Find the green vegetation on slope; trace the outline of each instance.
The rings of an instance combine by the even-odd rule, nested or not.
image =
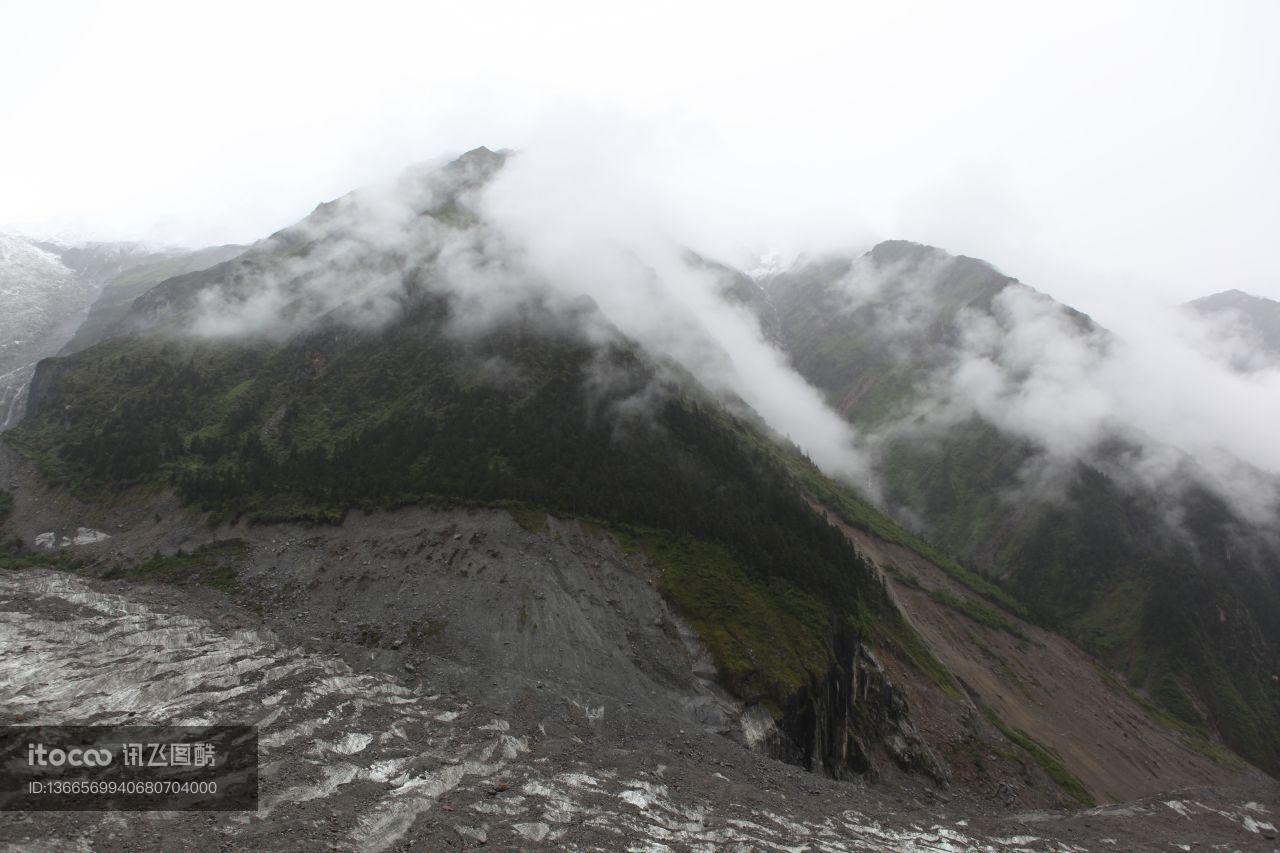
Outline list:
[[[1081,781],[1063,766],[1059,758],[1020,729],[1009,727],[994,713],[988,712],[988,717],[1004,736],[1026,752],[1032,759],[1036,761],[1062,790],[1082,805],[1088,807],[1096,806],[1096,801]]]
[[[449,302],[430,293],[406,292],[402,319],[377,333],[325,325],[281,344],[183,343],[157,336],[112,340],[43,366],[33,389],[31,415],[7,440],[36,461],[45,476],[86,496],[102,499],[132,488],[173,488],[187,501],[223,518],[245,516],[256,521],[336,522],[350,506],[372,509],[441,501],[517,506],[517,519],[533,530],[545,524],[545,511],[656,531],[640,539],[665,564],[663,590],[695,623],[733,686],[747,698],[781,708],[820,677],[831,660],[831,632],[840,624],[897,645],[912,661],[946,678],[922,644],[897,618],[881,586],[840,532],[812,511],[778,457],[757,450],[770,441],[697,390],[692,381],[644,359],[624,340],[602,346],[577,337],[580,318],[565,318],[531,305],[514,321],[463,338],[449,328]],[[184,555],[143,564],[130,572],[161,577],[200,572],[204,555]],[[230,575],[214,574],[214,584],[231,583]]]
[[[938,566],[970,590],[1011,613],[1025,619],[1030,618],[1026,608],[1015,598],[995,583],[965,568],[956,561],[893,521],[869,504],[821,474],[816,467],[791,458],[790,468],[804,489],[821,504],[834,512],[848,525],[872,534],[885,541],[900,545],[918,554]]]
[[[35,567],[39,567],[68,572],[77,572],[82,566],[81,560],[65,551],[33,552],[24,547],[21,541],[14,539],[0,544],[0,569],[9,570],[20,570]]]
[[[1226,752],[1210,739],[1202,717],[1199,724],[1190,723],[1167,711],[1119,680],[1111,671],[1099,665],[1095,665],[1095,670],[1112,688],[1125,695],[1137,704],[1154,721],[1179,734],[1184,745],[1223,766],[1238,767],[1243,766],[1243,762],[1234,754]]]
[[[787,693],[799,690],[823,677],[833,661],[828,641],[830,615],[826,605],[779,576],[761,582],[751,578],[723,547],[685,536],[678,538],[654,532],[619,535],[625,545],[652,558],[661,570],[659,589],[695,628],[730,689],[744,700],[768,702],[779,693],[775,685],[783,685]],[[776,704],[770,710],[781,713]]]
[[[116,566],[102,576],[108,579],[120,579],[181,585],[189,583],[196,583],[229,593],[235,589],[240,563],[246,552],[248,546],[238,539],[206,544],[189,553],[179,552],[172,555],[156,555],[140,563]]]
[[[203,269],[228,260],[241,253],[242,246],[219,246],[199,250],[174,253],[159,253],[127,269],[107,283],[73,338],[63,348],[64,353],[78,352],[103,339],[126,315],[134,300],[165,279]]]
[[[945,590],[935,588],[927,590],[929,596],[959,612],[978,623],[997,630],[1003,631],[1020,640],[1027,640],[1025,633],[1006,617],[995,609],[973,599],[956,596]]]
[[[780,576],[762,582],[749,576],[725,548],[686,536],[677,538],[660,531],[628,529],[613,531],[627,549],[644,552],[660,569],[660,591],[693,626],[715,661],[718,670],[738,697],[762,703],[777,715],[781,711],[771,699],[778,694],[777,685],[796,691],[823,678],[834,661],[829,643],[832,614],[827,605]],[[846,628],[869,641],[884,644],[955,699],[961,695],[945,669],[896,611],[860,608],[857,612],[842,614]]]
[[[889,488],[894,501],[924,509],[925,517],[940,519],[938,537],[945,546],[976,562],[986,558],[985,570],[1000,576],[1035,621],[1063,632],[1151,693],[1174,717],[1204,716],[1231,747],[1271,773],[1280,771],[1280,685],[1271,679],[1280,668],[1280,590],[1264,549],[1219,501],[1190,489],[1181,504],[1186,521],[1180,531],[1168,530],[1166,509],[1151,495],[1129,490],[1097,471],[1081,466],[1067,480],[1065,491],[1055,502],[987,507],[972,493],[1000,493],[1006,482],[1016,481],[1020,451],[1008,446],[1001,464],[968,464],[975,458],[996,458],[1000,437],[988,428],[962,425],[933,445],[892,454],[897,473]],[[1164,672],[1192,688],[1206,715],[1194,711],[1162,682]],[[974,444],[990,446],[982,453],[970,451]]]

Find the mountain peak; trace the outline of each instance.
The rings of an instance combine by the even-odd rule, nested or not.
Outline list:
[[[504,158],[507,152],[505,150],[496,152],[485,146],[479,146],[462,154],[458,159],[462,160],[475,159],[483,159]]]
[[[1280,302],[1244,292],[1238,289],[1230,289],[1185,303],[1183,308],[1193,314],[1210,329],[1222,348],[1222,357],[1238,371],[1247,372],[1280,365]]]
[[[457,157],[450,165],[460,165],[475,169],[493,170],[502,166],[513,152],[508,149],[500,149],[496,151],[484,146],[480,146],[465,152]]]
[[[909,256],[944,255],[948,253],[937,247],[913,241],[902,239],[891,239],[879,242],[870,250],[870,254],[878,260],[895,260]]]
[[[1257,296],[1238,289],[1232,288],[1187,302],[1186,307],[1203,312],[1215,312],[1225,310],[1243,310],[1280,311],[1280,302],[1264,297]]]

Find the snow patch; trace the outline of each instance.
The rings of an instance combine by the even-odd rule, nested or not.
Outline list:
[[[1258,833],[1263,830],[1273,833],[1276,829],[1273,823],[1258,821],[1247,815],[1243,817],[1243,825],[1246,830],[1252,833]]]
[[[644,792],[632,789],[628,789],[618,795],[620,799],[642,810],[647,810],[650,804],[650,799]]]
[[[531,841],[539,842],[545,839],[550,833],[550,826],[543,822],[531,822],[529,823],[521,823],[513,825],[513,829],[523,837]]]
[[[34,542],[37,547],[53,550],[66,547],[91,545],[111,538],[109,534],[95,529],[81,526],[77,528],[73,535],[59,537],[55,531],[51,531],[39,534],[35,538]]]
[[[767,710],[757,705],[747,709],[741,714],[740,723],[745,740],[753,751],[760,751],[764,744],[776,735],[776,726],[774,720]]]
[[[75,534],[70,540],[70,544],[76,546],[94,544],[110,538],[110,535],[104,532],[85,527],[78,527]]]

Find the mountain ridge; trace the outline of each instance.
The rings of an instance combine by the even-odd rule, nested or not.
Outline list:
[[[106,541],[70,548],[113,557],[88,571],[119,578],[163,577],[186,588],[210,576],[241,602],[296,600],[321,631],[348,634],[337,617],[349,597],[326,600],[326,579],[310,570],[280,579],[264,543],[230,576],[192,550],[210,545],[210,533],[170,539],[169,529],[215,529],[221,538],[323,529],[340,539],[366,518],[430,507],[469,509],[489,519],[473,535],[496,535],[505,511],[530,534],[569,535],[561,520],[599,533],[651,567],[652,583],[706,649],[720,684],[744,707],[741,738],[778,757],[837,778],[905,776],[937,785],[958,777],[987,797],[1005,799],[991,778],[1024,780],[1010,803],[1083,802],[1151,792],[1145,781],[1091,765],[1082,739],[1054,733],[1062,718],[1011,714],[998,696],[1022,690],[1040,651],[1052,642],[1101,705],[1132,722],[1135,756],[1169,765],[1163,777],[1177,785],[1245,779],[1250,771],[1200,754],[1217,749],[1204,731],[1181,730],[1090,669],[1086,658],[1022,622],[1020,603],[916,538],[823,474],[744,405],[702,388],[686,369],[622,337],[591,301],[567,299],[532,282],[519,299],[478,326],[455,323],[472,304],[443,280],[451,252],[461,245],[492,264],[495,247],[466,197],[473,187],[466,163],[445,176],[425,202],[413,193],[389,215],[355,196],[333,201],[230,261],[167,280],[138,297],[113,334],[85,349],[39,364],[28,419],[5,440],[27,460],[11,462],[21,488],[9,528],[32,548],[84,527],[114,531]],[[265,292],[275,315],[247,336],[229,335],[208,316],[247,317]],[[951,666],[942,664],[909,619],[927,620],[933,641],[949,643]],[[958,681],[959,660],[976,652],[988,662]],[[388,220],[414,236],[412,247],[386,237]],[[55,521],[41,507],[71,501],[77,510]],[[340,575],[358,591],[373,569]],[[325,275],[351,285],[332,298]]]
[[[1221,496],[1191,480],[1165,496],[1124,478],[1145,437],[1138,434],[1062,451],[1053,498],[1041,499],[1026,477],[1043,469],[1046,449],[975,411],[946,416],[959,353],[978,352],[971,364],[979,368],[1012,352],[1005,380],[1014,394],[1038,362],[1024,360],[1057,335],[1075,337],[1077,350],[1103,359],[1116,338],[1090,320],[982,264],[950,257],[931,247],[895,241],[856,260],[828,260],[770,278],[767,283],[773,311],[782,324],[779,338],[797,370],[857,427],[874,437],[887,502],[897,518],[988,575],[1001,578],[1049,624],[1055,625],[1192,719],[1209,719],[1274,773],[1280,753],[1266,721],[1280,709],[1276,682],[1279,552],[1275,535],[1241,518]],[[1168,499],[1190,523],[1170,527],[1162,503]],[[934,429],[917,419],[922,411],[942,424]],[[1202,710],[1188,712],[1187,693],[1194,695]]]

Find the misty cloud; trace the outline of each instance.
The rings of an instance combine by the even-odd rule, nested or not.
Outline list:
[[[860,436],[801,378],[765,333],[753,308],[724,298],[727,271],[699,261],[663,227],[670,203],[618,163],[616,152],[560,139],[560,144],[513,155],[483,154],[443,169],[436,164],[416,168],[397,181],[349,194],[267,241],[283,260],[254,269],[251,262],[226,285],[203,292],[191,331],[204,336],[287,334],[323,317],[370,329],[395,318],[412,286],[440,289],[455,298],[450,333],[469,336],[502,321],[533,299],[566,316],[587,296],[606,321],[579,331],[604,341],[618,331],[684,368],[722,399],[742,401],[809,454],[824,470],[878,496],[872,462],[896,436],[939,434],[976,415],[1039,449],[1023,474],[1023,491],[1050,497],[1075,461],[1164,489],[1191,476],[1230,498],[1250,519],[1274,520],[1280,453],[1271,425],[1280,421],[1280,370],[1231,371],[1182,312],[1148,310],[1143,322],[1116,332],[1102,329],[1041,293],[1016,283],[991,293],[988,304],[952,306],[953,337],[935,335],[939,313],[955,296],[946,290],[955,259],[940,252],[906,261],[876,262],[869,255],[855,259],[837,287],[847,312],[875,305],[875,342],[901,361],[931,365],[926,375],[916,377],[918,401],[894,420]],[[1131,449],[1116,456],[1115,439]]]
[[[1132,478],[1166,493],[1190,477],[1233,501],[1239,510],[1255,522],[1275,524],[1280,503],[1280,446],[1273,426],[1280,421],[1280,369],[1260,369],[1241,374],[1215,356],[1222,349],[1248,349],[1247,340],[1225,340],[1223,327],[1217,327],[1216,347],[1205,348],[1203,332],[1190,332],[1192,321],[1179,309],[1153,310],[1121,330],[1105,330],[1039,292],[1015,282],[1001,288],[986,306],[961,308],[955,316],[955,339],[937,340],[938,304],[948,298],[943,277],[954,260],[938,253],[915,265],[876,264],[864,256],[837,285],[852,310],[876,301],[877,334],[903,358],[919,358],[921,348],[931,349],[933,369],[916,389],[921,398],[904,415],[863,438],[869,453],[878,454],[888,442],[904,435],[935,436],[975,416],[1033,444],[1040,451],[1023,472],[1025,490],[1049,498],[1061,487],[1061,476],[1080,460],[1122,481]],[[1128,449],[1117,455],[1117,440]]]
[[[863,477],[867,468],[851,428],[827,407],[820,394],[797,375],[779,350],[764,338],[757,316],[748,308],[725,301],[718,271],[694,266],[685,247],[673,242],[652,217],[655,210],[647,193],[611,169],[616,161],[578,145],[526,152],[512,159],[484,194],[480,203],[486,219],[518,248],[529,270],[566,296],[589,295],[613,324],[648,350],[678,362],[712,391],[741,398],[778,432],[794,441],[828,472],[849,477]]]
[[[459,190],[480,178],[469,161],[450,168],[434,163],[411,168],[399,180],[362,189],[318,207],[309,217],[263,241],[233,265],[225,279],[201,291],[185,330],[200,337],[285,337],[325,317],[359,327],[378,328],[399,315],[409,282],[425,269],[466,267],[473,273],[482,266],[468,256],[478,252],[479,235],[444,217],[426,215],[452,202]]]
[[[620,332],[652,354],[675,363],[727,402],[739,399],[831,473],[865,479],[866,466],[851,428],[792,370],[784,356],[763,336],[756,314],[723,298],[724,271],[701,263],[656,227],[642,190],[614,179],[608,159],[594,159],[589,150],[568,147],[510,156],[477,151],[450,167],[420,167],[399,181],[356,192],[321,207],[304,221],[269,238],[220,282],[202,291],[184,330],[204,338],[251,337],[283,338],[321,319],[372,329],[395,319],[415,286],[449,294],[454,301],[448,333],[472,336],[516,315],[532,301],[574,321],[573,331],[606,343]],[[647,406],[652,389],[629,397],[632,414]],[[580,312],[584,297],[600,312]],[[499,370],[485,374],[504,382]]]

